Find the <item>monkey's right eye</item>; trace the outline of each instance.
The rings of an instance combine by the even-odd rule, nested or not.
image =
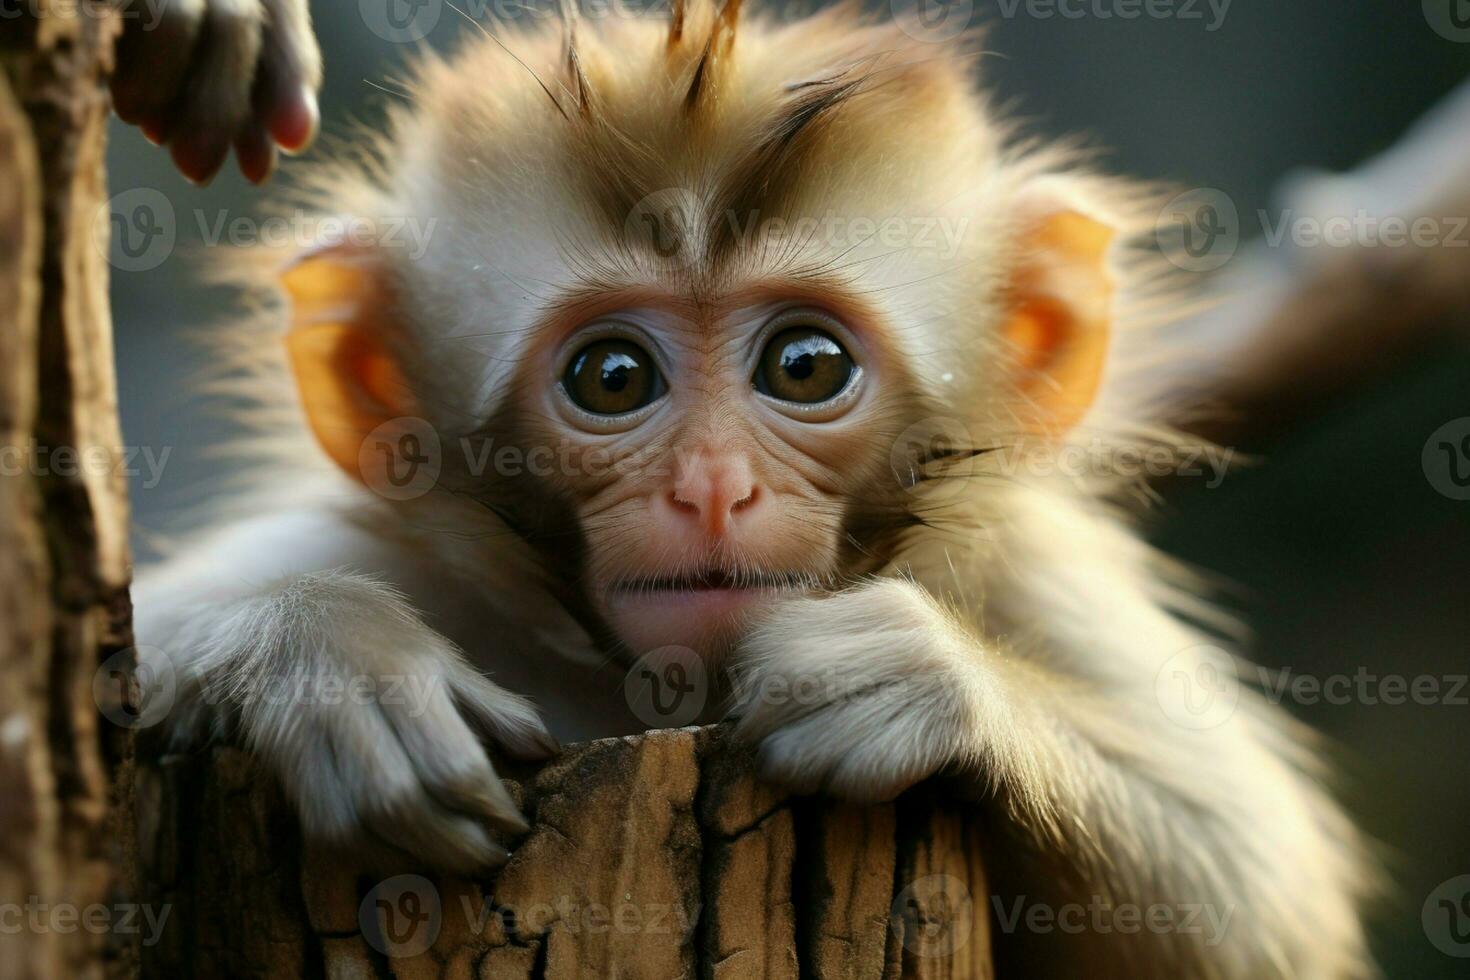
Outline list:
[[[604,416],[623,415],[637,410],[653,402],[663,393],[664,385],[662,377],[651,355],[636,344],[623,339],[610,338],[595,341],[582,348],[571,360],[561,383],[573,402],[588,413]]]

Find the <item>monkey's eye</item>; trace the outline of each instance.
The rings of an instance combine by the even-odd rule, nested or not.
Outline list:
[[[854,362],[842,345],[828,333],[815,327],[797,326],[781,331],[771,338],[762,354],[753,380],[757,390],[772,397],[793,403],[816,404],[831,400],[846,388],[854,372]]]
[[[663,392],[663,380],[652,357],[643,348],[627,340],[612,338],[594,341],[583,348],[572,358],[561,383],[573,402],[586,411],[597,415],[614,416],[630,413],[653,402]]]

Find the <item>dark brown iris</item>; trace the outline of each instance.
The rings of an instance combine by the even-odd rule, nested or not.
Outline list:
[[[758,390],[781,400],[797,403],[814,404],[831,400],[845,389],[854,370],[852,359],[839,342],[825,331],[812,327],[794,327],[782,331],[772,338],[763,352],[755,381]]]
[[[632,412],[652,402],[660,393],[661,380],[657,367],[648,352],[632,342],[620,339],[606,339],[593,342],[579,351],[568,366],[563,382],[566,391],[578,406],[593,414],[613,416]]]

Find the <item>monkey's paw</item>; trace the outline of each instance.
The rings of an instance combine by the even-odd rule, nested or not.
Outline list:
[[[398,861],[405,855],[439,868],[463,873],[501,865],[509,854],[493,835],[522,833],[528,826],[492,765],[485,746],[494,744],[508,757],[528,761],[548,758],[560,749],[528,701],[492,683],[466,662],[455,646],[421,622],[399,594],[371,579],[342,571],[299,577],[226,607],[211,606],[207,624],[146,630],[150,656],[174,658],[161,644],[190,652],[190,660],[173,668],[182,697],[169,718],[174,740],[209,730],[231,732],[275,773],[296,806],[306,835],[337,846],[368,847]]]
[[[316,94],[321,82],[321,59],[304,0],[128,0],[122,6],[124,33],[117,46],[116,70],[111,85],[115,110],[122,120],[139,125],[151,141],[167,145],[180,172],[198,184],[212,179],[234,146],[242,173],[255,184],[264,181],[274,169],[277,146],[291,153],[305,148],[314,136],[318,121]]]
[[[973,661],[976,645],[913,583],[890,579],[826,598],[805,598],[788,602],[748,637],[732,670],[732,707],[736,736],[757,745],[762,776],[801,792],[822,792],[859,802],[886,800],[962,757],[973,742],[979,673]]]

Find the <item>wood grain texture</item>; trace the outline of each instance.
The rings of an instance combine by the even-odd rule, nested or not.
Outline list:
[[[971,978],[991,976],[985,882],[973,829],[936,791],[921,787],[890,804],[864,808],[790,796],[754,780],[747,756],[711,727],[578,744],[541,770],[512,773],[511,787],[532,825],[501,872],[487,880],[428,875],[411,868],[364,868],[352,856],[304,846],[277,787],[243,754],[229,748],[140,768],[144,893],[172,910],[158,943],[143,948],[144,976],[283,976],[585,980],[756,980],[760,978]]]
[[[105,85],[117,23],[115,11],[101,4],[38,0],[11,11],[0,39],[0,446],[6,466],[0,481],[0,787],[0,896],[22,905],[23,927],[0,934],[0,977],[121,977],[131,968],[130,944],[115,931],[80,926],[77,921],[88,907],[114,908],[126,883],[127,821],[113,821],[126,788],[127,732],[101,722],[91,691],[101,659],[127,646],[127,506],[120,466],[78,465],[89,453],[116,460],[122,446],[117,425],[106,253],[97,243],[97,216],[105,201],[104,136],[109,105]]]

